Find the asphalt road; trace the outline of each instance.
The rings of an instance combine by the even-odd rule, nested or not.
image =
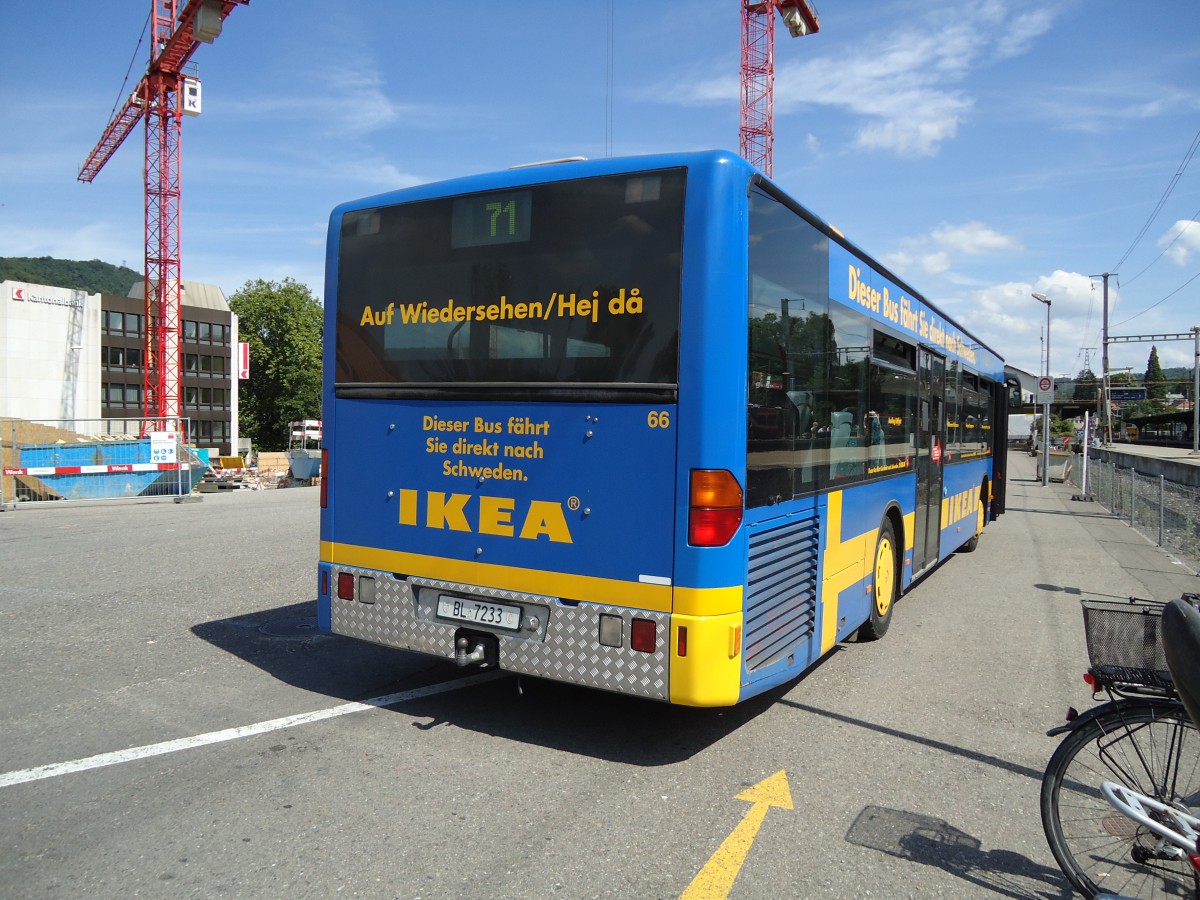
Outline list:
[[[733,879],[729,897],[1066,897],[1070,894],[1044,842],[1038,812],[1039,778],[1055,742],[1044,735],[1070,705],[1088,706],[1079,595],[1175,596],[1196,581],[1128,528],[1070,499],[1072,488],[1035,483],[1031,459],[1013,454],[1009,514],[988,528],[977,552],[949,559],[902,601],[883,642],[843,645],[800,681],[730,710],[681,709],[505,675],[463,685],[454,666],[313,632],[319,501],[316,488],[208,495],[199,503],[143,502],[25,507],[0,516],[0,897],[27,897],[680,897],[702,871]],[[783,770],[794,806],[764,808],[737,796]],[[707,863],[743,820],[762,818],[745,854]]]

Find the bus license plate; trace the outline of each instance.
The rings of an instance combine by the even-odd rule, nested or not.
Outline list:
[[[437,614],[441,617],[504,629],[518,630],[520,626],[521,607],[519,607],[443,595],[438,598]]]

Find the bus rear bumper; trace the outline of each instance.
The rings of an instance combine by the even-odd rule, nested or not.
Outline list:
[[[673,670],[670,614],[595,603],[573,602],[547,596],[413,577],[404,578],[391,573],[333,564],[329,566],[330,595],[320,597],[319,609],[328,603],[330,633],[451,660],[456,659],[456,643],[461,636],[483,635],[496,646],[496,664],[502,670],[665,701],[670,700],[669,679]],[[449,617],[455,607],[439,602],[447,599],[520,611],[519,619],[506,619],[517,627],[501,627]],[[653,633],[652,648],[633,649],[634,630]]]
[[[674,615],[671,620],[670,700],[673,704],[707,707],[728,706],[739,702],[742,665],[742,641],[743,617],[741,612],[710,616]]]

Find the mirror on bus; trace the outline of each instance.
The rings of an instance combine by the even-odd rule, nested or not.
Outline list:
[[[1021,410],[1023,406],[1021,385],[1018,379],[1009,375],[1006,379],[1006,384],[1008,395],[1008,406],[1010,410]]]

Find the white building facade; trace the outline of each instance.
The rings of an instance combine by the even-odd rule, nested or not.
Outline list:
[[[0,285],[0,417],[42,421],[97,418],[101,415],[101,302],[100,295],[62,288],[5,280]]]
[[[142,428],[145,325],[141,282],[128,295],[100,294],[6,280],[0,290],[0,417],[45,423],[105,419],[112,433],[136,433]],[[240,443],[237,425],[239,375],[238,322],[219,287],[184,280],[181,284],[181,360],[182,415],[190,421],[190,442],[224,456],[236,453]]]

